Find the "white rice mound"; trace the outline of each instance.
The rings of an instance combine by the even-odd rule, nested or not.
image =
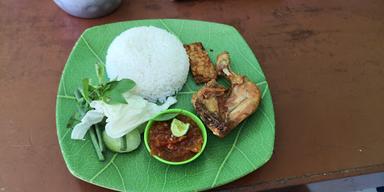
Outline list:
[[[162,29],[150,26],[132,28],[123,32],[113,40],[108,49],[106,59],[106,68],[107,74],[110,80],[118,80],[126,78],[131,79],[136,82],[135,92],[141,96],[153,102],[157,101],[164,102],[168,96],[176,94],[183,86],[187,79],[189,68],[189,59],[181,41],[174,35]]]

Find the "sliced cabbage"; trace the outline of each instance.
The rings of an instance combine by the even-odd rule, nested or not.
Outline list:
[[[142,124],[147,121],[153,116],[169,108],[173,104],[177,102],[176,97],[168,97],[165,103],[159,105],[150,102],[137,95],[128,92],[123,95],[128,104],[117,104],[111,105],[99,100],[90,102],[90,106],[95,110],[90,110],[83,118],[80,123],[75,126],[71,136],[72,139],[83,139],[87,131],[92,125],[101,122],[104,116],[107,116],[105,130],[107,135],[112,138],[119,138],[125,135],[133,130]]]
[[[92,125],[101,122],[104,116],[104,114],[96,110],[90,110],[85,114],[80,123],[79,123],[74,127],[72,132],[71,134],[71,138],[75,140],[82,140],[86,134],[86,133]]]
[[[165,103],[161,105],[157,105],[146,100],[139,96],[132,94],[128,92],[124,96],[128,104],[117,104],[113,105],[107,104],[102,101],[92,101],[90,106],[96,110],[102,113],[107,117],[106,122],[105,130],[107,135],[113,138],[118,138],[123,136],[136,128],[143,123],[149,120],[151,117],[168,108],[177,101],[174,97],[168,97]]]

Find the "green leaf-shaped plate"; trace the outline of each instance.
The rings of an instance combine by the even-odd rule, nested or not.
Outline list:
[[[275,124],[272,100],[265,77],[259,64],[251,50],[245,41],[235,28],[227,25],[200,21],[164,19],[165,20],[143,20],[123,22],[93,27],[85,31],[78,40],[70,55],[63,72],[58,91],[56,111],[57,133],[63,156],[68,168],[73,175],[83,180],[103,187],[121,191],[185,191],[209,189],[235,180],[255,170],[267,162],[272,154],[274,143],[274,128]],[[93,82],[97,81],[94,65],[98,62],[104,63],[108,46],[116,36],[123,31],[136,26],[147,26],[150,25],[165,29],[179,37],[183,43],[202,42],[214,63],[216,59],[216,55],[225,50],[230,53],[232,61],[232,70],[246,76],[260,87],[262,94],[262,103],[256,112],[223,139],[218,138],[209,132],[207,145],[203,155],[191,163],[181,166],[173,166],[164,164],[152,158],[146,150],[143,144],[133,152],[125,154],[115,154],[109,151],[104,162],[98,160],[88,135],[85,141],[70,140],[71,130],[66,128],[66,123],[76,109],[76,102],[72,99],[72,94],[76,88],[80,86],[82,78],[90,78]],[[196,85],[190,75],[183,89],[177,96],[178,102],[174,107],[194,111],[190,101],[192,94],[201,87]]]

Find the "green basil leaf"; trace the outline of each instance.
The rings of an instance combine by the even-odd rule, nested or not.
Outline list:
[[[105,71],[104,66],[99,63],[97,63],[95,64],[96,74],[100,85],[102,85],[104,83],[105,77]]]
[[[85,100],[89,101],[89,80],[90,82],[89,78],[85,78],[87,79],[83,79],[82,84],[82,93]]]
[[[123,79],[119,81],[111,81],[107,83],[104,87],[104,92],[102,97],[104,102],[108,103],[109,104],[120,104],[118,103],[128,104],[123,96],[123,93],[127,92],[135,86],[135,82],[129,79]]]
[[[111,84],[112,84],[110,90],[116,92],[120,93],[124,93],[130,90],[136,85],[134,81],[129,79],[123,79],[119,81],[112,81]]]
[[[167,113],[160,115],[150,120],[157,121],[166,121],[170,120],[174,118],[178,115],[180,114],[178,113]]]
[[[114,80],[107,82],[103,87],[104,91],[109,91],[115,88],[119,81]]]
[[[103,101],[109,104],[127,104],[126,100],[125,99],[122,94],[117,92],[111,91],[106,93],[105,92],[103,99]]]
[[[89,99],[92,100],[99,100],[101,96],[100,89],[101,91],[101,87],[97,86],[95,86],[89,85],[88,90],[89,88]]]

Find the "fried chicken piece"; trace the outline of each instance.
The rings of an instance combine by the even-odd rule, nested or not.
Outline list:
[[[223,86],[217,83],[215,79],[209,81],[205,86],[192,96],[192,103],[196,111],[203,121],[206,126],[216,135],[221,135],[222,130],[228,130],[226,123],[226,119],[225,115],[226,110],[224,107],[225,100],[227,93],[227,89]]]
[[[201,42],[196,42],[198,43],[187,44],[189,45],[184,45],[184,46],[189,57],[191,68],[192,74],[196,83],[206,83],[212,79],[216,79],[217,75],[215,68],[210,59]]]
[[[245,119],[255,112],[260,103],[261,99],[261,95],[260,90],[256,84],[250,81],[247,77],[236,74],[230,69],[230,62],[229,55],[226,51],[218,56],[218,60],[217,69],[220,75],[222,75],[226,78],[231,82],[231,88],[228,96],[225,103],[227,110],[228,125],[231,129],[235,127]]]
[[[223,137],[229,133],[233,129],[245,119],[255,112],[260,102],[261,98],[260,91],[256,84],[250,81],[244,76],[233,73],[229,67],[230,63],[229,53],[225,52],[218,56],[217,61],[217,68],[218,74],[223,76],[231,82],[231,88],[227,89],[220,85],[214,80],[212,80],[196,93],[193,95],[192,100],[193,105],[196,111],[203,121],[212,132],[219,137]]]

